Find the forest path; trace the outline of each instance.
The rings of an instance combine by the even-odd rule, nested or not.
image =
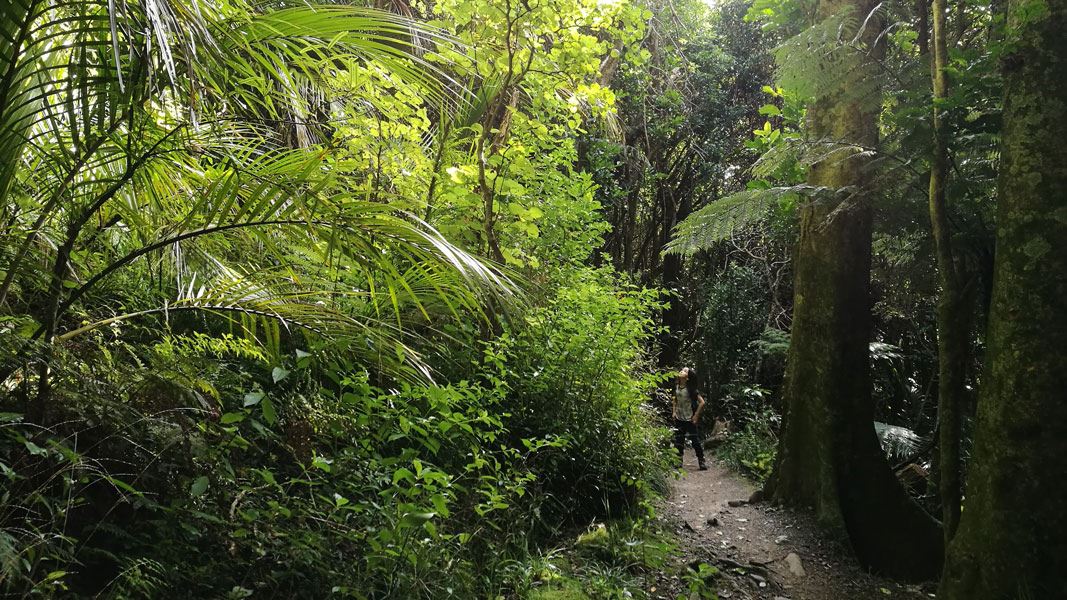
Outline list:
[[[902,584],[868,574],[860,568],[848,549],[826,537],[809,514],[773,506],[766,503],[750,504],[746,501],[756,489],[752,484],[713,459],[708,461],[709,471],[699,471],[691,451],[686,453],[683,477],[674,482],[671,497],[666,500],[663,512],[678,534],[684,559],[690,564],[704,562],[717,567],[722,573],[715,586],[722,600],[865,600],[916,599],[933,597],[933,585],[919,586]]]

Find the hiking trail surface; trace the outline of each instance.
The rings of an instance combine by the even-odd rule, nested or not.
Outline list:
[[[856,600],[924,599],[933,597],[937,584],[908,585],[881,578],[866,572],[857,564],[848,548],[831,539],[817,525],[812,515],[764,502],[748,503],[756,487],[712,458],[708,462],[708,471],[698,471],[694,456],[687,452],[682,477],[674,482],[671,496],[664,501],[663,514],[669,526],[677,532],[684,561],[693,568],[703,562],[719,569],[720,575],[715,584],[720,599],[727,600]],[[664,573],[661,583],[665,589],[680,590],[679,573]]]

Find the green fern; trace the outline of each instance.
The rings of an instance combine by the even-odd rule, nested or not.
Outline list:
[[[112,599],[129,598],[144,598],[157,596],[166,589],[166,567],[158,561],[145,558],[124,560],[123,570],[108,585],[106,590],[96,597]]]
[[[264,352],[250,340],[246,338],[239,338],[227,333],[213,336],[197,332],[187,334],[165,336],[162,341],[154,345],[154,350],[163,356],[174,359],[185,357],[201,357],[208,356],[219,358],[230,356],[267,364],[268,358]]]
[[[784,136],[779,142],[768,148],[752,167],[752,174],[758,179],[772,179],[777,174],[788,168],[800,169],[806,171],[817,164],[826,164],[851,159],[865,153],[872,153],[871,150],[845,141],[829,138],[811,139],[795,136]]]
[[[870,101],[879,97],[880,81],[877,62],[872,59],[869,50],[860,40],[862,30],[873,25],[869,15],[865,15],[862,24],[851,9],[824,19],[783,43],[774,51],[778,72],[779,84],[803,98],[818,100],[835,94],[838,103]],[[863,85],[854,85],[859,80]]]
[[[743,190],[711,203],[693,213],[675,227],[672,240],[665,247],[665,253],[689,255],[708,248],[730,237],[736,232],[761,222],[773,209],[790,204],[801,197],[812,198],[834,193],[832,189],[819,186],[797,185],[764,189]]]
[[[800,98],[815,102],[833,95],[835,103],[851,106],[852,111],[866,103],[880,101],[879,65],[864,42],[865,31],[877,22],[874,13],[863,15],[862,22],[853,11],[843,11],[819,22],[781,44],[775,51],[779,84]],[[727,239],[736,231],[752,226],[761,221],[776,207],[801,197],[811,200],[829,197],[840,197],[841,190],[805,185],[795,185],[742,191],[712,203],[695,212],[675,228],[673,239],[665,248],[665,253],[692,254]],[[873,150],[845,141],[825,137],[817,139],[792,134],[776,138],[751,169],[756,179],[774,180],[778,174],[790,170],[807,170],[818,164],[855,159],[858,155],[873,154]]]

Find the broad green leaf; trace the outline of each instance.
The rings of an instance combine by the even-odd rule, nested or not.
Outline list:
[[[193,497],[199,497],[205,493],[209,484],[209,480],[207,476],[201,476],[194,480],[190,487],[190,495]]]
[[[48,450],[39,446],[33,442],[29,440],[25,440],[23,443],[25,447],[30,454],[36,456],[44,456],[48,454]]]
[[[231,424],[243,421],[246,417],[245,413],[233,412],[229,412],[222,415],[220,419],[220,424]]]
[[[269,425],[274,425],[277,421],[277,415],[272,402],[269,398],[264,398],[261,403],[260,406],[262,410],[263,416]]]
[[[409,512],[402,517],[400,523],[401,525],[410,527],[417,526],[429,520],[435,516],[435,513],[431,512]]]

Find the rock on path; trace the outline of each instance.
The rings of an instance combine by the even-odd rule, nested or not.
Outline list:
[[[707,471],[698,471],[693,456],[687,456],[683,476],[674,482],[672,494],[662,511],[678,533],[686,563],[705,562],[724,572],[717,584],[719,597],[725,600],[912,600],[932,598],[933,585],[918,586],[901,584],[870,575],[858,566],[847,548],[825,537],[809,515],[761,503],[752,504],[747,501],[755,490],[752,484],[712,460]]]

